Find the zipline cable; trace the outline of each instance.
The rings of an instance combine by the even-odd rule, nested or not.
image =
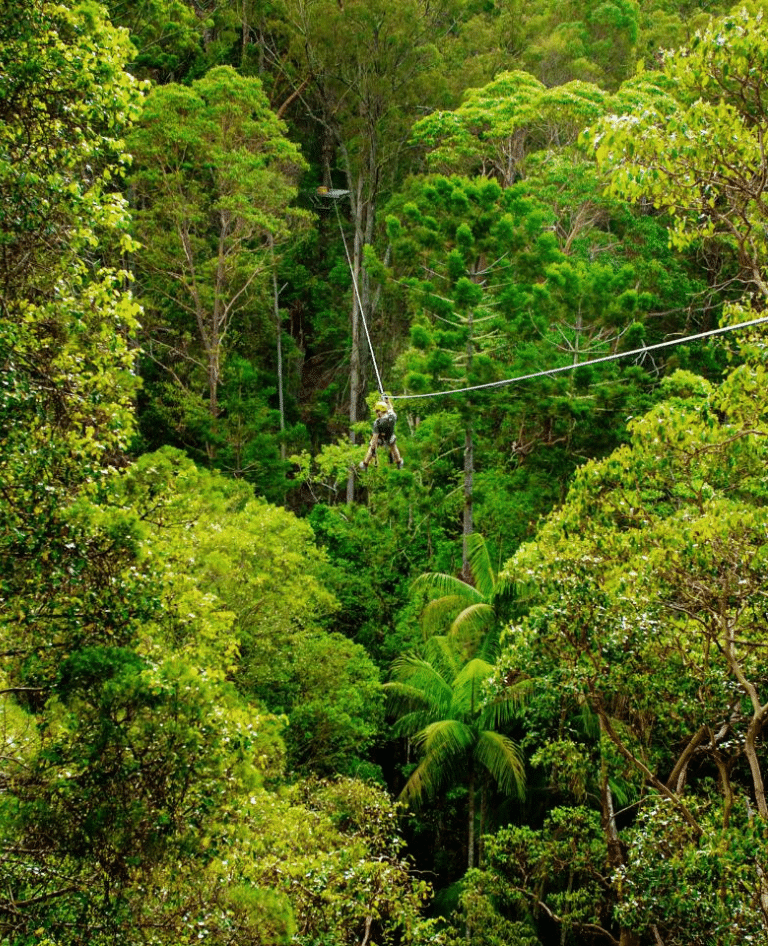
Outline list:
[[[445,396],[498,387],[586,367],[633,356],[642,355],[648,352],[713,336],[736,330],[747,328],[768,322],[768,315],[747,322],[721,327],[694,335],[659,343],[628,351],[616,353],[579,363],[566,365],[498,381],[437,392],[413,394],[390,395],[390,400],[411,400]]]
[[[623,352],[616,353],[579,363],[566,365],[492,382],[436,392],[414,394],[386,395],[379,371],[352,262],[336,200],[333,200],[347,261],[380,393],[391,400],[412,400],[446,396],[499,387],[591,366],[634,356],[642,356],[649,352],[767,323],[768,316],[762,317],[733,325],[723,326],[707,331]],[[347,191],[337,193],[347,195]]]
[[[373,347],[367,324],[355,274],[352,262],[348,248],[338,207],[338,203],[334,200],[334,205],[352,281],[357,302],[365,333],[380,393],[384,397],[386,396],[379,372]]]

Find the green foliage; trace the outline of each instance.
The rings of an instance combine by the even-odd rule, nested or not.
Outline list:
[[[629,835],[629,861],[614,880],[624,894],[619,916],[628,925],[642,933],[656,929],[665,942],[672,944],[703,944],[714,940],[725,945],[759,940],[763,936],[764,918],[760,904],[763,896],[762,871],[766,856],[766,823],[750,821],[744,808],[737,812],[735,822],[724,827],[720,808],[716,801],[704,802],[696,813],[703,830],[702,838],[695,837],[673,806],[657,798],[641,815]]]
[[[410,320],[410,345],[400,356],[393,371],[406,391],[421,395],[522,376],[608,354],[670,330],[696,284],[666,246],[665,231],[657,221],[634,218],[616,202],[595,197],[600,184],[593,166],[569,153],[544,152],[532,162],[530,177],[502,190],[493,180],[435,176],[412,181],[390,207],[391,263],[376,272]],[[626,419],[651,405],[653,378],[648,371],[625,362],[481,391],[404,403],[413,432],[407,447],[418,468],[421,488],[441,497],[441,510],[457,513],[447,502],[459,486],[467,423],[471,421],[475,451],[474,510],[476,525],[507,555],[531,532],[537,518],[564,496],[566,481],[583,457],[606,452],[627,436]],[[669,309],[669,321],[648,319],[647,313]],[[473,284],[473,305],[467,305],[466,280]]]
[[[291,770],[322,773],[354,772],[380,728],[382,702],[376,669],[363,648],[325,629],[339,605],[324,585],[328,569],[326,556],[316,548],[311,527],[285,510],[252,498],[250,488],[196,467],[177,451],[169,449],[140,458],[126,483],[133,502],[149,509],[155,526],[150,540],[156,567],[162,561],[165,571],[155,576],[167,586],[167,613],[151,645],[159,656],[170,649],[211,676],[233,678],[245,697],[287,717],[286,740]]]
[[[138,5],[127,0],[110,0],[105,5],[113,24],[128,31],[135,49],[129,65],[132,74],[160,83],[181,82],[190,75],[195,76],[217,61],[215,44],[209,41],[204,49],[204,35],[210,32],[219,11],[214,8],[212,17],[200,17],[195,10],[181,0],[146,0]]]
[[[632,444],[580,470],[565,505],[541,529],[536,542],[518,552],[505,573],[528,594],[529,614],[510,631],[499,677],[500,692],[523,668],[534,680],[538,718],[532,714],[529,742],[547,739],[558,716],[560,748],[543,745],[535,758],[550,765],[553,788],[578,796],[592,783],[600,794],[603,817],[609,819],[607,800],[638,801],[650,792],[660,800],[636,828],[621,834],[627,858],[612,855],[618,921],[634,929],[662,928],[692,942],[703,942],[720,928],[716,903],[723,902],[722,884],[731,889],[731,873],[752,872],[724,911],[744,918],[744,929],[750,929],[761,866],[735,858],[704,882],[709,851],[717,847],[754,803],[755,826],[768,819],[760,760],[752,739],[762,724],[766,668],[760,645],[765,617],[755,605],[764,585],[765,463],[763,447],[766,407],[760,380],[764,373],[764,339],[747,334],[741,349],[746,359],[717,387],[687,373],[676,374],[664,385],[668,399],[632,424]],[[695,893],[708,906],[689,915],[675,905],[690,902]],[[599,754],[589,763],[596,727],[599,722]],[[618,828],[606,832],[609,845],[619,840]],[[577,740],[577,712],[584,721]]]
[[[414,142],[427,148],[429,166],[444,173],[480,174],[497,180],[506,188],[525,175],[529,153],[549,147],[554,137],[563,146],[574,142],[582,129],[602,113],[607,95],[597,87],[578,81],[548,89],[532,75],[520,71],[502,73],[485,87],[465,91],[462,104],[453,111],[434,113],[416,123],[413,133]]]
[[[761,182],[764,165],[760,130],[765,117],[763,66],[768,50],[766,28],[762,16],[743,9],[713,22],[684,48],[665,56],[660,74],[641,75],[616,95],[616,112],[598,123],[587,138],[610,175],[612,192],[630,201],[645,200],[671,214],[670,238],[675,246],[684,247],[715,238],[727,247],[732,265],[755,290],[766,295],[763,268],[765,254],[764,229],[758,222],[764,200]]]
[[[573,80],[598,82],[605,87],[614,87],[631,73],[635,56],[635,47],[638,37],[640,5],[632,0],[590,0],[586,3],[541,3],[530,9],[525,26],[527,42],[521,56],[524,66],[548,86],[558,86]]]
[[[466,397],[399,403],[406,469],[374,468],[356,481],[364,505],[340,503],[360,448],[335,442],[347,426],[350,274],[327,207],[306,239],[296,239],[305,218],[293,210],[305,141],[313,180],[346,181],[363,302],[391,390],[425,393],[533,373],[648,344],[718,316],[745,283],[763,291],[761,3],[711,25],[696,4],[431,2],[245,3],[110,2],[113,29],[96,3],[18,0],[0,21],[0,645],[0,861],[0,939],[15,946],[124,946],[412,944],[498,946],[595,940],[731,945],[762,936],[766,817],[760,743],[765,707],[765,357],[761,331],[740,338],[740,349],[678,348],[664,362],[586,368]],[[469,806],[469,862],[476,848],[482,865],[454,887],[455,917],[423,919],[429,886],[413,871],[397,828],[403,812],[377,786],[342,775],[383,776],[370,757],[381,737],[384,692],[402,714],[394,727],[420,752],[405,793],[429,801],[409,825],[418,856],[432,827],[441,844],[419,869],[458,879],[454,824]],[[473,493],[477,537],[459,581],[463,450],[476,448]],[[416,575],[433,600],[425,622],[474,629],[461,637],[432,636],[418,658]],[[599,121],[598,159],[613,175],[612,193],[574,143],[585,125]],[[488,626],[513,615],[503,658],[472,650]],[[508,798],[522,794],[522,753],[530,760],[527,795],[502,831],[476,845],[472,833],[509,820]],[[203,471],[176,449],[125,460],[128,441],[136,452],[170,442],[235,479]],[[169,84],[149,92],[143,123],[132,134],[141,92],[126,70]],[[313,501],[308,523],[253,495]],[[640,54],[661,69],[620,85]],[[282,326],[285,373],[279,399],[275,347]],[[146,310],[140,319],[123,266],[129,267]],[[402,177],[429,168],[481,177]],[[686,51],[663,58],[656,46],[673,37]],[[382,690],[379,670],[398,657],[395,679]],[[120,190],[135,202],[137,247]],[[730,321],[753,315],[747,303],[725,310]],[[385,238],[376,214],[391,191]],[[527,547],[538,518],[562,502]],[[291,450],[299,489],[288,494]],[[136,158],[127,183],[126,135]]]
[[[398,716],[395,732],[411,736],[424,753],[423,759],[408,779],[402,793],[405,798],[420,800],[433,795],[443,785],[467,770],[466,759],[473,758],[490,773],[503,792],[522,794],[524,781],[522,764],[517,748],[511,740],[494,731],[511,718],[524,690],[510,691],[500,700],[484,700],[483,687],[494,669],[484,651],[464,662],[447,638],[433,637],[424,645],[425,657],[406,656],[397,661],[393,668],[394,681],[384,685],[393,710]]]
[[[497,630],[502,618],[502,611],[509,589],[506,583],[496,575],[490,560],[488,547],[482,535],[474,532],[467,541],[472,584],[450,575],[439,573],[426,573],[418,577],[413,584],[414,590],[426,593],[430,597],[420,616],[425,637],[446,631],[465,652],[473,653],[485,637],[493,630]]]
[[[516,744],[503,732],[525,695],[525,684],[509,689],[499,698],[490,695],[487,688],[493,669],[495,635],[489,634],[470,658],[460,652],[451,638],[433,636],[423,645],[423,656],[413,653],[400,658],[393,664],[393,680],[384,685],[392,712],[397,717],[393,734],[408,736],[419,750],[421,757],[402,788],[401,796],[412,803],[422,805],[442,791],[455,785],[467,785],[468,819],[467,855],[469,868],[473,867],[475,852],[475,795],[480,781],[484,809],[488,783],[492,783],[502,795],[524,795],[525,778],[522,758]]]
[[[483,867],[467,873],[461,895],[459,915],[475,940],[493,946],[502,941],[499,936],[509,936],[511,942],[536,946],[540,941],[537,935],[535,918],[544,910],[550,919],[556,919],[569,936],[586,936],[601,929],[600,907],[607,864],[607,852],[599,818],[596,813],[585,808],[554,808],[540,830],[527,827],[508,827],[485,839]]]
[[[163,386],[150,388],[161,401],[154,411],[177,428],[176,438],[193,447],[200,458],[215,459],[220,443],[227,447],[219,462],[232,465],[234,474],[248,477],[253,463],[251,442],[259,439],[258,416],[270,402],[255,379],[246,379],[227,369],[227,357],[233,350],[273,361],[271,347],[275,334],[272,277],[276,261],[275,251],[306,218],[305,212],[289,207],[296,194],[295,180],[304,163],[298,148],[285,136],[285,125],[272,111],[258,79],[241,77],[231,68],[222,65],[187,87],[172,85],[158,87],[148,96],[141,124],[128,141],[135,158],[130,182],[136,199],[136,232],[144,247],[137,260],[146,314],[144,333],[146,357],[163,368],[179,405],[163,403]],[[276,413],[269,420],[277,427]]]
[[[10,682],[49,683],[57,661],[75,639],[124,640],[131,624],[147,604],[146,592],[129,572],[129,561],[136,553],[140,526],[130,512],[109,509],[104,501],[131,428],[131,403],[136,389],[130,336],[136,329],[137,308],[125,288],[126,274],[106,264],[110,245],[130,249],[124,200],[113,189],[124,168],[121,136],[138,111],[139,90],[122,69],[129,48],[126,37],[111,28],[96,6],[19,2],[0,25],[0,71],[3,75],[2,152],[0,163],[0,213],[3,219],[3,261],[0,267],[0,359],[5,377],[0,392],[0,473],[4,486],[0,509],[0,636],[11,663]]]
[[[275,800],[269,822],[257,817],[254,823],[254,838],[264,833],[258,862],[254,860],[255,878],[287,893],[303,923],[298,942],[311,946],[332,942],[343,946],[357,944],[368,935],[376,943],[408,942],[417,926],[420,908],[431,893],[428,884],[414,875],[403,855],[403,842],[398,833],[399,807],[375,786],[352,780],[309,782],[297,786],[281,800]]]

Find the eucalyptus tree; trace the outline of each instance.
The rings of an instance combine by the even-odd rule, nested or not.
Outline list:
[[[130,72],[137,77],[161,84],[184,81],[189,75],[199,75],[208,63],[204,54],[204,34],[210,27],[210,8],[203,17],[194,5],[178,0],[153,0],[149,2],[133,3],[128,0],[109,0],[104,4],[112,24],[129,32],[133,48],[131,59],[127,65]]]
[[[665,54],[660,72],[641,74],[618,91],[612,112],[592,127],[587,139],[610,178],[610,191],[628,201],[642,201],[671,215],[670,239],[679,247],[698,245],[711,248],[712,282],[729,282],[732,290],[768,296],[765,266],[767,243],[764,222],[766,203],[766,158],[763,146],[763,130],[765,125],[768,51],[768,27],[761,12],[751,13],[746,7],[714,21],[682,48]]]
[[[136,263],[146,314],[144,348],[181,390],[174,393],[182,404],[180,427],[192,422],[184,417],[202,406],[207,411],[214,434],[222,411],[219,394],[228,353],[235,347],[233,336],[242,335],[254,346],[262,336],[274,337],[272,286],[275,251],[304,220],[302,212],[290,206],[296,194],[296,178],[305,165],[297,147],[286,138],[285,127],[270,108],[259,79],[242,77],[229,67],[217,67],[188,87],[169,85],[155,88],[147,99],[143,120],[128,142],[135,158],[130,183],[136,205],[136,231],[143,244]],[[215,437],[211,436],[206,446],[215,453]]]
[[[404,172],[408,156],[408,140],[413,122],[423,109],[442,103],[446,82],[441,69],[440,45],[461,20],[462,4],[444,0],[436,4],[415,0],[403,0],[395,5],[378,0],[289,0],[285,7],[290,28],[289,59],[293,66],[297,109],[300,102],[319,133],[324,184],[347,190],[348,199],[339,210],[345,223],[350,217],[349,261],[353,283],[350,306],[349,393],[350,442],[355,443],[354,425],[358,421],[365,391],[368,357],[362,319],[376,323],[377,297],[363,263],[364,247],[373,243],[381,197],[390,193]],[[354,481],[350,476],[347,487],[348,501],[354,496]]]
[[[425,149],[425,159],[430,168],[444,174],[459,173],[494,178],[505,188],[526,176],[530,156],[540,151],[557,150],[574,145],[585,125],[602,114],[608,94],[592,83],[575,81],[549,89],[532,74],[519,70],[499,73],[485,86],[466,90],[459,105],[453,109],[437,110],[415,123],[412,138],[414,143]]]
[[[640,5],[630,0],[589,0],[579,3],[569,0],[564,3],[551,3],[546,1],[527,11],[522,28],[525,41],[520,57],[521,64],[549,87],[558,86],[573,80],[584,80],[594,82],[606,88],[614,88],[633,71],[639,33]]]
[[[466,783],[468,792],[467,864],[471,869],[475,861],[476,794],[481,773],[487,773],[503,794],[523,797],[525,780],[523,760],[515,743],[501,731],[513,717],[524,694],[524,684],[505,690],[499,699],[489,695],[483,688],[492,675],[497,633],[489,632],[470,659],[463,659],[460,650],[451,639],[439,636],[429,638],[423,647],[423,657],[412,653],[401,658],[393,664],[393,680],[384,685],[392,709],[397,715],[394,733],[408,736],[421,751],[421,758],[402,790],[401,797],[413,803],[422,803],[453,783]]]

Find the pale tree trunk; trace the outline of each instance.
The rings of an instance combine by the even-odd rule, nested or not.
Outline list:
[[[600,784],[601,802],[601,821],[606,838],[609,864],[612,871],[624,866],[625,860],[617,829],[612,793],[609,782],[609,774],[605,755],[601,750]],[[631,930],[622,927],[619,936],[619,946],[639,946],[640,941],[638,936]],[[604,716],[599,714],[601,736],[604,741],[610,738],[606,730]]]
[[[475,774],[474,763],[470,761],[468,797],[468,854],[467,863],[468,869],[472,869],[474,865],[475,831]]]
[[[361,314],[355,285],[359,287],[359,280],[362,232],[362,176],[358,182],[358,189],[353,209],[354,231],[352,266],[353,287],[351,309],[350,395],[349,412],[349,444],[356,444],[356,434],[354,426],[358,419],[358,403],[362,386],[362,364],[360,345],[361,328],[360,323]],[[346,499],[347,503],[354,503],[354,471],[349,472],[347,484]]]
[[[757,750],[757,741],[761,734],[768,712],[768,704],[762,704],[756,686],[747,678],[736,650],[736,627],[732,623],[726,630],[724,652],[729,668],[749,699],[752,707],[752,715],[747,729],[744,750],[751,773],[755,798],[759,814],[764,819],[768,819],[768,805],[766,801],[765,786]]]
[[[487,791],[488,781],[487,777],[483,777],[480,792],[479,834],[478,843],[477,847],[478,851],[477,864],[478,868],[482,867],[484,859],[484,844],[483,839],[486,832],[487,806]]]
[[[768,819],[768,805],[766,801],[765,785],[759,758],[757,744],[768,716],[768,704],[762,704],[756,685],[747,677],[736,649],[736,625],[732,622],[727,628],[723,650],[730,670],[749,699],[752,707],[752,715],[747,728],[744,746],[744,751],[751,773],[755,798],[759,816],[764,820]],[[756,861],[756,870],[760,886],[760,903],[765,925],[768,929],[768,878],[760,863]]]
[[[200,339],[206,356],[205,366],[209,393],[209,410],[212,417],[216,417],[218,412],[217,393],[219,374],[219,347],[217,338],[215,312],[209,323],[208,313],[198,290],[198,286],[195,259],[188,227],[186,222],[178,225],[177,232],[183,249],[189,275],[186,285],[191,297]]]
[[[368,167],[369,177],[362,171],[353,185],[353,176],[345,147],[341,143],[340,148],[344,161],[349,190],[354,230],[351,263],[353,285],[350,322],[351,332],[349,425],[349,440],[351,444],[357,443],[354,425],[360,418],[359,412],[365,385],[366,341],[362,319],[371,315],[369,309],[370,292],[368,276],[363,267],[363,253],[365,244],[372,239],[375,218],[374,187],[369,175],[376,175],[375,168]],[[355,486],[354,473],[351,469],[347,480],[346,503],[353,503]],[[370,162],[375,162],[375,153],[371,144],[370,153]]]
[[[473,488],[474,466],[473,431],[472,422],[468,420],[465,429],[464,466],[463,495],[464,499],[463,518],[463,545],[462,568],[462,580],[468,583],[472,581],[471,567],[469,561],[469,538],[473,531]]]
[[[276,334],[276,356],[277,366],[279,422],[281,437],[280,447],[281,459],[286,460],[286,448],[283,436],[285,428],[284,393],[283,364],[282,341],[282,319],[279,302],[280,291],[277,279],[277,266],[274,249],[274,238],[270,237],[270,247],[272,271],[273,306],[274,310]]]
[[[469,767],[468,800],[468,847],[467,867],[470,871],[474,866],[475,830],[475,772],[474,761],[470,758]],[[468,914],[465,927],[465,937],[468,943],[471,941],[472,931]]]
[[[248,47],[250,43],[249,9],[248,8],[249,0],[243,0],[239,5],[238,12],[240,16],[241,24],[241,35],[240,66],[241,70],[245,67]]]
[[[472,578],[469,560],[469,537],[474,532],[473,515],[473,489],[474,465],[473,424],[471,418],[472,404],[468,399],[467,406],[468,412],[465,429],[464,466],[463,493],[464,504],[463,517],[462,579],[467,583],[471,583]],[[472,370],[473,353],[473,315],[470,311],[468,315],[467,368],[467,378]]]
[[[279,291],[277,281],[276,267],[273,260],[273,293],[276,330],[276,356],[277,364],[279,423],[281,435],[280,449],[281,459],[286,460],[286,447],[283,435],[285,431],[284,390],[282,345],[282,318],[279,303]]]
[[[223,298],[225,279],[226,245],[230,223],[228,214],[222,212],[219,223],[218,251],[213,303],[208,331],[200,330],[204,340],[208,365],[209,403],[209,412],[214,422],[219,415],[218,396],[218,387],[221,375],[221,361],[222,347],[228,319],[228,311]]]
[[[219,347],[215,345],[207,350],[208,366],[209,408],[209,412],[212,419],[216,419],[219,413],[218,400],[218,387],[220,372],[220,358]]]

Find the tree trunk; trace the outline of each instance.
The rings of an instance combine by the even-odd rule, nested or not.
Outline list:
[[[484,847],[483,838],[486,832],[487,804],[487,794],[488,778],[484,776],[481,783],[480,796],[479,832],[478,845],[478,851],[477,864],[478,868],[482,868],[484,857]]]
[[[354,226],[353,249],[351,264],[353,287],[351,306],[350,400],[349,405],[349,439],[351,444],[356,444],[356,435],[354,425],[358,419],[359,403],[363,386],[362,368],[363,360],[361,341],[360,276],[362,265],[362,251],[364,240],[364,225],[363,179],[362,174],[358,179],[355,192],[350,188]],[[354,472],[350,471],[347,482],[346,501],[351,504],[354,500]]]
[[[467,865],[469,871],[474,867],[475,827],[475,772],[474,761],[470,758],[469,767],[468,798],[468,848]],[[467,914],[465,929],[465,937],[468,943],[470,942],[472,933],[469,917]]]
[[[468,869],[472,869],[474,865],[475,827],[475,777],[474,764],[470,762],[468,796],[468,858],[467,863]]]
[[[274,242],[271,238],[272,266],[273,297],[276,331],[276,351],[278,386],[279,423],[281,436],[280,447],[281,460],[286,460],[286,447],[284,439],[285,423],[284,399],[282,340],[282,321],[279,303],[280,292],[277,281],[277,271],[274,253]]]
[[[471,417],[472,404],[468,400],[465,433],[464,468],[463,496],[464,500],[463,520],[462,579],[469,584],[473,581],[469,560],[469,537],[473,532],[473,488],[474,466],[473,435],[473,425]],[[473,350],[473,315],[470,311],[468,315],[467,366],[467,379],[472,371]]]
[[[601,808],[601,819],[606,838],[610,868],[614,870],[624,865],[625,861],[624,854],[619,837],[615,817],[612,793],[609,782],[609,774],[605,754],[601,751],[600,780]],[[640,941],[638,936],[631,930],[622,927],[619,936],[619,946],[639,946]],[[603,714],[599,714],[601,736],[603,740],[610,740]]]
[[[462,580],[468,583],[473,582],[469,560],[469,537],[473,532],[473,487],[474,465],[473,438],[473,424],[468,420],[465,429],[464,468],[463,495],[464,499],[463,520],[463,544],[462,567]]]

